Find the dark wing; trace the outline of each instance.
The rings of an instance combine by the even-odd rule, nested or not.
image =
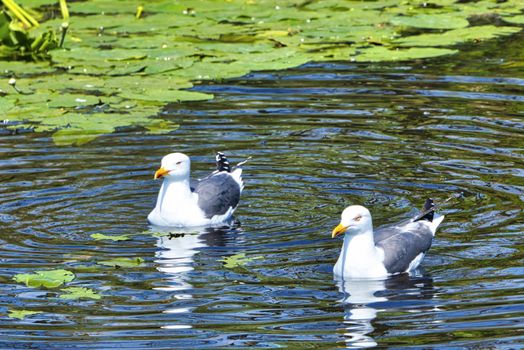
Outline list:
[[[405,272],[408,268],[411,262],[421,253],[425,253],[431,246],[433,237],[433,233],[427,225],[422,222],[411,222],[413,223],[401,224],[376,230],[374,234],[376,246],[384,249],[384,265],[389,273]]]
[[[231,172],[231,167],[227,158],[222,152],[217,152],[216,157],[216,163],[217,171],[220,172],[222,171]]]
[[[240,186],[230,174],[226,172],[219,172],[208,177],[202,180],[197,184],[194,192],[198,194],[198,205],[204,212],[207,218],[211,218],[216,215],[223,215],[231,208],[236,208],[239,202],[240,196]]]

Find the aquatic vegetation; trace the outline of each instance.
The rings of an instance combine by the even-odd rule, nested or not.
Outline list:
[[[397,61],[435,57],[454,54],[466,44],[477,44],[483,41],[513,34],[521,30],[524,3],[520,0],[464,2],[450,0],[368,1],[282,1],[277,4],[273,1],[156,1],[136,7],[136,2],[97,0],[69,3],[69,11],[62,1],[61,18],[53,18],[53,14],[59,11],[57,2],[48,0],[29,0],[20,2],[42,14],[42,18],[51,18],[32,30],[34,37],[59,32],[67,12],[68,24],[67,34],[62,48],[47,45],[48,58],[41,62],[0,62],[0,111],[9,129],[31,129],[37,132],[52,132],[56,144],[82,144],[123,127],[139,128],[149,133],[166,133],[177,129],[179,123],[152,118],[168,103],[209,100],[213,95],[187,90],[200,81],[222,79],[241,76],[251,71],[285,69],[313,61],[349,60],[363,62]],[[0,49],[0,55],[8,60],[13,56]],[[7,82],[13,77],[17,79],[16,89]],[[6,25],[0,18],[0,37]]]
[[[39,26],[39,21],[33,16],[40,14],[34,11],[28,11],[18,4],[13,0],[1,0],[4,6],[4,10],[0,11],[0,56],[13,54],[25,56],[30,55],[33,59],[40,54],[44,54],[57,47],[62,46],[63,40],[69,23],[65,22],[61,25],[62,39],[59,40],[53,28],[39,33],[35,37],[30,30]],[[61,10],[64,20],[67,20],[69,16],[67,6],[65,0],[59,0]],[[35,6],[39,4],[34,3]]]
[[[23,283],[30,287],[38,287],[55,288],[65,283],[72,281],[75,277],[74,273],[70,271],[62,269],[55,269],[57,270],[36,271],[32,274],[17,274],[12,278],[17,282]]]
[[[139,257],[135,258],[116,258],[109,260],[102,261],[98,262],[98,264],[117,268],[126,267],[134,267],[142,265],[144,263],[144,259],[143,259]]]
[[[125,235],[108,235],[102,234],[96,233],[98,234],[91,234],[91,237],[96,240],[103,240],[122,241],[129,240],[130,238],[129,236]]]
[[[28,316],[36,314],[42,313],[42,311],[19,310],[10,309],[9,311],[8,309],[8,318],[19,319],[21,320]]]
[[[74,300],[83,298],[92,299],[101,299],[101,295],[97,293],[91,289],[82,287],[68,287],[60,290],[67,293],[61,294],[60,297],[62,299],[70,299]]]
[[[46,52],[57,47],[59,43],[54,31],[50,30],[41,33],[37,36],[33,37],[30,32],[25,29],[19,22],[15,21],[4,11],[0,11],[0,55],[24,54],[28,54],[32,55]]]
[[[263,259],[263,257],[261,256],[247,257],[245,253],[241,253],[226,257],[225,258],[220,260],[224,263],[224,267],[231,269],[239,267],[245,267],[248,263],[258,259]]]

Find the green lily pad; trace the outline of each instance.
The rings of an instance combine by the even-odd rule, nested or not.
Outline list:
[[[51,73],[55,71],[56,69],[52,67],[48,62],[39,63],[31,62],[7,61],[0,61],[0,76],[7,77],[15,76],[17,77],[21,77],[25,75]]]
[[[123,235],[108,235],[97,233],[96,234],[92,234],[90,235],[93,239],[98,240],[104,240],[121,241],[130,240],[129,236]]]
[[[516,15],[518,16],[508,17],[503,17],[504,21],[515,24],[524,24],[524,15]]]
[[[492,39],[498,36],[513,34],[518,32],[522,29],[515,27],[500,27],[489,25],[484,26],[478,26],[452,30],[439,34],[424,34],[397,39],[393,43],[403,46],[447,46],[454,45],[470,41],[476,41]]]
[[[258,259],[263,259],[263,257],[261,256],[248,257],[247,258],[245,253],[241,253],[230,256],[229,256],[221,260],[219,260],[224,262],[224,267],[231,269],[239,267],[245,267],[248,263]]]
[[[200,101],[212,99],[214,95],[203,93],[190,91],[180,90],[156,89],[145,89],[142,91],[128,91],[119,93],[119,96],[128,99],[132,99],[148,101],[169,102],[192,101]]]
[[[70,107],[69,108],[85,106],[90,106],[98,104],[100,101],[99,97],[90,95],[70,94],[57,94],[52,96],[48,104],[49,107],[55,108],[59,107],[64,108]]]
[[[142,265],[144,263],[144,259],[143,259],[139,257],[135,258],[117,258],[98,262],[98,264],[117,268],[122,267],[134,267]]]
[[[439,14],[420,14],[412,16],[398,16],[391,19],[390,22],[394,25],[408,26],[417,28],[440,29],[455,29],[468,27],[469,23],[468,20],[459,13],[441,13]]]
[[[66,93],[68,92],[75,91],[90,92],[92,96],[93,92],[103,91],[105,84],[105,80],[99,77],[84,75],[77,75],[61,74],[63,75],[54,76],[57,78],[51,83],[47,77],[38,77],[18,80],[18,84],[22,87],[26,87],[37,91],[42,90],[58,91]]]
[[[38,271],[33,274],[17,274],[12,278],[17,282],[23,283],[30,287],[38,287],[55,288],[65,283],[72,281],[75,277],[74,273],[70,271],[61,269],[56,270]]]
[[[12,309],[8,310],[8,318],[19,319],[21,320],[28,316],[36,314],[42,313],[42,311],[38,311],[22,310],[15,310]]]
[[[56,17],[43,22],[28,35],[27,30],[10,22],[9,16],[0,16],[0,41],[7,34],[14,34],[13,44],[49,54],[34,62],[15,62],[11,51],[0,45],[0,91],[0,110],[6,119],[20,123],[6,125],[11,129],[22,127],[32,128],[36,132],[53,132],[52,140],[59,145],[80,145],[127,126],[140,126],[148,133],[164,133],[176,129],[178,125],[155,118],[167,103],[210,100],[214,95],[189,90],[195,82],[239,77],[253,71],[286,69],[312,61],[352,60],[374,62],[426,58],[457,53],[450,46],[510,35],[523,29],[516,26],[468,26],[472,18],[486,16],[504,19],[508,23],[522,24],[523,2],[518,0],[496,1],[479,1],[433,0],[429,2],[385,0],[375,1],[340,1],[336,0],[308,1],[283,0],[276,3],[270,0],[248,1],[180,1],[160,0],[142,3],[144,15],[135,18],[138,3],[127,1],[91,0],[67,2],[71,13],[64,47],[48,50],[56,45],[62,18]],[[59,11],[58,3],[46,0],[18,0],[37,18],[44,20],[50,10]],[[17,78],[18,93],[6,83],[13,76]],[[40,4],[47,4],[44,15],[38,13]]]
[[[14,107],[14,103],[12,100],[8,100],[0,97],[0,115],[5,115],[8,111]]]
[[[446,49],[442,48],[420,48],[398,49],[389,49],[385,47],[378,46],[364,49],[356,56],[354,58],[356,61],[365,62],[399,61],[441,56],[453,54],[457,52],[457,50]]]
[[[121,49],[101,50],[96,48],[84,47],[76,47],[72,49],[62,49],[53,51],[52,54],[53,60],[60,61],[68,60],[81,61],[105,61],[109,62],[114,61],[118,62],[121,61],[131,61],[142,60],[147,57],[147,53],[141,50],[125,49]]]
[[[60,298],[65,299],[72,299],[74,300],[83,298],[92,299],[97,299],[95,300],[101,299],[101,295],[97,293],[91,289],[82,287],[68,287],[60,290],[67,293],[66,294],[62,294],[61,293]]]

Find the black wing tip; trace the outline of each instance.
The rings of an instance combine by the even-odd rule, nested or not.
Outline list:
[[[435,204],[432,198],[427,198],[426,200],[423,208],[425,211],[434,209]]]
[[[231,172],[231,167],[229,162],[227,158],[223,152],[216,152],[216,161],[217,171],[220,172],[224,171],[229,172]]]
[[[434,217],[435,204],[432,198],[428,198],[425,202],[422,213],[417,217],[414,221],[426,220],[432,222]]]

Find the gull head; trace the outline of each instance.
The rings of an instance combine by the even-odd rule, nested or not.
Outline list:
[[[171,179],[184,179],[189,177],[190,169],[190,161],[189,157],[182,153],[172,153],[163,157],[161,163],[161,167],[156,171],[154,175],[154,179],[157,179],[163,177]]]
[[[372,229],[372,220],[371,215],[368,209],[362,206],[358,205],[348,206],[343,212],[342,211],[340,224],[333,229],[332,234],[332,239],[344,233],[349,234],[358,234]]]

